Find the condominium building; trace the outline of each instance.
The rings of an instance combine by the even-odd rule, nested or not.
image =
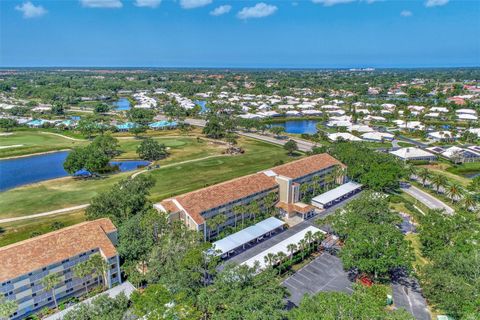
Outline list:
[[[342,170],[346,167],[336,159],[327,154],[320,154],[304,158],[257,173],[239,178],[164,200],[154,205],[157,210],[164,212],[168,212],[171,220],[182,220],[188,228],[204,233],[206,239],[207,233],[215,235],[216,230],[208,230],[208,220],[220,214],[224,214],[226,218],[225,224],[218,226],[218,230],[235,223],[235,208],[240,207],[245,208],[254,201],[259,205],[260,210],[264,209],[267,197],[271,199],[283,216],[290,217],[297,215],[305,218],[312,214],[315,208],[310,205],[301,203],[301,185],[306,183],[311,184],[313,180],[320,187],[324,186],[331,175],[338,168]],[[343,174],[337,178],[338,182],[343,182]]]
[[[116,284],[121,282],[119,259],[115,246],[117,242],[117,229],[109,219],[105,218],[78,224],[0,248],[0,293],[7,299],[14,300],[18,306],[17,310],[11,315],[9,319],[22,319],[46,307],[54,306],[53,291],[57,301],[70,297],[85,294],[85,286],[90,287],[98,284],[98,277],[92,275],[82,278],[75,277],[73,267],[98,253],[106,261],[105,285],[109,288]],[[60,279],[54,290],[46,290],[42,284],[42,279],[51,274],[57,274]]]

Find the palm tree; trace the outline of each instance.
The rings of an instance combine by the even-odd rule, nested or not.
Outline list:
[[[58,273],[51,273],[44,277],[40,282],[42,286],[43,286],[45,291],[50,291],[54,300],[55,308],[59,308],[58,307],[56,296],[55,288],[61,281],[61,279]]]
[[[455,202],[455,198],[459,198],[463,193],[462,187],[459,184],[455,183],[451,183],[448,187],[446,191],[447,195],[449,196],[452,201],[452,203]]]
[[[311,185],[308,187],[311,187],[313,193],[316,194],[320,188],[320,177],[317,175],[312,178]]]
[[[303,261],[305,254],[305,250],[307,247],[307,243],[305,239],[301,239],[299,242],[298,246],[301,252],[302,258]]]
[[[310,230],[305,233],[304,238],[308,245],[309,251],[311,248],[311,247],[313,240],[313,232]]]
[[[85,294],[88,293],[88,287],[86,282],[84,278],[89,275],[93,273],[93,266],[90,260],[86,260],[86,261],[81,262],[74,266],[73,269],[74,276],[79,278],[82,280],[85,290]]]
[[[255,220],[256,215],[260,213],[260,209],[257,201],[252,201],[249,206],[249,210],[252,215],[253,213],[253,219]]]
[[[287,245],[287,249],[290,253],[290,257],[293,261],[293,256],[295,252],[296,252],[298,248],[296,244],[292,243]]]
[[[276,193],[272,192],[270,192],[264,199],[264,207],[266,212],[269,213],[274,216],[275,210],[273,210],[273,206],[274,206],[277,200],[277,197]]]
[[[225,214],[220,214],[215,217],[217,220],[217,236],[219,232],[219,228],[224,225],[227,221],[228,220]]]
[[[333,176],[335,184],[339,181],[338,180],[344,176],[344,171],[340,165],[336,165],[334,170],[333,172]]]
[[[417,168],[413,165],[412,166],[411,164],[406,166],[406,171],[408,175],[408,177],[411,181],[413,178],[411,177],[416,177],[418,172]]]
[[[464,208],[469,211],[474,210],[478,203],[474,194],[469,192],[465,192],[461,201],[463,208]]]
[[[300,185],[300,191],[301,197],[303,200],[307,194],[310,188],[310,185],[308,183],[304,183]]]
[[[445,176],[437,174],[438,175],[434,175],[431,179],[432,185],[435,186],[437,194],[438,194],[441,187],[445,188],[448,184],[448,180]]]
[[[234,225],[236,230],[237,224],[237,218],[240,216],[242,216],[242,229],[243,227],[243,214],[242,212],[244,211],[242,206],[238,205],[239,206],[234,207],[232,211],[233,211],[234,219],[235,224]]]
[[[281,251],[277,253],[276,257],[277,263],[281,263],[280,264],[284,262],[287,257],[287,255],[282,251]]]
[[[270,252],[270,253],[267,254],[264,258],[264,260],[268,267],[272,267],[275,261],[275,254],[274,254]]]
[[[317,231],[313,234],[313,238],[316,244],[319,245],[324,238],[324,234],[322,232],[318,231]]]
[[[4,319],[8,320],[10,316],[11,315],[17,310],[18,306],[17,302],[13,300],[9,299],[7,299],[2,296],[1,298],[0,296],[0,319]]]
[[[106,261],[102,258],[100,254],[93,254],[89,259],[90,263],[92,264],[93,268],[94,271],[97,276],[97,282],[99,282],[101,278],[102,280],[102,287],[105,288],[107,284],[107,277],[108,265]]]
[[[422,184],[425,188],[426,182],[430,177],[430,173],[427,168],[422,168],[418,173],[418,175],[422,182]]]
[[[216,229],[218,225],[216,221],[215,217],[211,217],[213,218],[208,219],[208,228],[209,234],[208,238],[210,242],[211,236],[212,231]]]

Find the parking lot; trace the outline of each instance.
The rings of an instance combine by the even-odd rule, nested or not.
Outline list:
[[[352,292],[352,283],[348,277],[348,273],[344,271],[340,259],[328,253],[323,253],[323,254],[285,280],[283,284],[291,294],[289,300],[296,305],[298,305],[305,293],[314,294],[323,291],[335,291]]]

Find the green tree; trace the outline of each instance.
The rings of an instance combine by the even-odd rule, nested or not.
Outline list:
[[[137,153],[141,159],[152,161],[163,159],[169,155],[164,144],[161,144],[151,138],[145,138],[140,144],[137,148]]]
[[[291,139],[284,144],[284,149],[287,151],[288,155],[292,156],[297,150],[298,152],[298,146],[296,142],[293,140]]]
[[[89,260],[92,267],[93,267],[93,271],[96,276],[98,284],[102,284],[102,288],[106,288],[108,284],[107,281],[107,277],[108,265],[104,258],[99,254],[95,254],[91,256],[90,256]]]
[[[0,121],[0,128],[5,131],[8,132],[13,128],[17,126],[18,124],[16,120],[7,118],[1,118]]]
[[[436,188],[436,192],[439,193],[440,188],[446,188],[448,184],[448,180],[445,176],[438,174],[432,176],[431,181],[432,185]]]
[[[64,320],[118,320],[123,319],[128,308],[129,300],[123,292],[112,298],[105,294],[100,295],[92,300],[91,303],[79,303],[70,311],[66,313],[63,317]]]
[[[136,108],[131,108],[127,113],[127,115],[130,121],[134,123],[138,124],[141,126],[145,126],[152,122],[154,118],[155,114],[153,110],[148,109]]]
[[[285,128],[281,126],[271,126],[269,129],[269,131],[273,133],[277,138],[279,138],[281,134],[285,131]]]
[[[86,217],[90,220],[106,217],[110,218],[116,226],[120,226],[132,216],[145,211],[151,208],[151,204],[147,197],[150,195],[149,190],[154,186],[155,182],[151,176],[147,175],[138,175],[133,179],[127,178],[120,181],[110,189],[100,193],[92,199],[91,204],[86,210]]]
[[[413,251],[409,243],[404,238],[402,234],[396,227],[389,225],[364,224],[359,226],[350,232],[340,253],[340,255],[345,269],[357,268],[360,272],[364,272],[371,275],[375,278],[388,276],[390,271],[398,268],[402,268],[406,270],[411,270],[411,264],[413,260]]]
[[[52,297],[54,301],[55,307],[56,308],[58,308],[58,305],[56,295],[56,286],[61,283],[61,279],[59,274],[57,273],[51,273],[44,277],[40,282],[46,292],[51,292]]]
[[[462,187],[459,184],[455,183],[450,183],[447,187],[446,192],[447,196],[451,199],[452,203],[454,202],[462,196],[464,192]]]
[[[88,292],[88,287],[85,278],[93,273],[93,266],[90,260],[86,260],[84,261],[79,263],[73,267],[73,272],[75,277],[77,277],[81,279],[84,286],[85,292],[86,295]]]
[[[131,298],[133,306],[133,311],[136,316],[149,320],[166,319],[191,320],[200,318],[200,312],[194,308],[187,299],[188,297],[181,293],[177,294],[173,294],[166,288],[162,285],[157,284],[153,284],[149,286],[141,293],[137,291],[132,294]]]
[[[14,300],[8,299],[7,300],[4,296],[0,297],[0,319],[4,319],[8,320],[10,316],[11,315],[17,310],[18,306],[16,302]]]
[[[223,270],[217,276],[213,284],[202,289],[198,297],[198,305],[202,312],[202,319],[220,320],[231,319],[242,319],[259,320],[263,319],[276,320],[280,320],[284,318],[284,313],[286,289],[280,284],[276,278],[274,270],[265,270],[259,274],[257,267],[250,268],[247,266],[234,266],[228,263]]]
[[[103,103],[99,103],[94,106],[94,113],[98,114],[102,114],[106,113],[110,111],[110,106],[107,104]]]
[[[367,319],[402,320],[411,320],[415,319],[403,309],[393,310],[386,309],[386,302],[387,291],[385,286],[381,286],[363,287],[355,284],[353,293],[349,294],[341,292],[322,292],[312,296],[306,295],[303,299],[298,307],[291,310],[288,314],[288,319],[295,320],[329,319],[334,320]]]

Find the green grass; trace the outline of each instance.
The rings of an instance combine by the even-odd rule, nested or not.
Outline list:
[[[86,142],[72,140],[55,135],[41,132],[42,131],[14,131],[7,135],[0,135],[0,146],[23,145],[20,147],[0,149],[0,158],[19,156],[24,155],[43,152],[55,151],[64,149],[68,149],[85,144]]]
[[[424,167],[431,171],[433,173],[445,176],[450,182],[454,182],[459,184],[464,187],[466,187],[470,184],[471,180],[471,179],[458,175],[454,173],[450,172],[451,165],[448,163],[442,163],[444,162],[433,165],[423,165],[419,167]]]
[[[400,147],[414,147],[415,145],[410,143],[399,141],[398,144]]]
[[[474,162],[472,163],[463,163],[465,164],[451,166],[446,169],[449,172],[458,175],[464,175],[475,174],[480,172],[480,162]]]
[[[156,184],[152,191],[152,200],[157,201],[169,196],[194,190],[209,185],[266,169],[274,165],[277,161],[282,160],[286,162],[295,159],[287,156],[283,148],[256,140],[241,138],[238,143],[246,150],[244,154],[236,156],[224,156],[218,155],[218,158],[211,158],[183,164],[160,168],[145,174],[150,174],[156,179]],[[92,197],[109,188],[121,179],[131,176],[132,172],[125,172],[116,174],[100,179],[74,179],[70,177],[56,179],[17,188],[3,192],[0,198],[0,218],[5,218],[28,215],[88,203]],[[162,161],[171,164],[179,160],[191,157],[187,154],[180,155],[175,161],[175,156],[172,151],[172,157]],[[211,147],[207,141],[199,144]]]
[[[3,246],[30,238],[34,234],[32,233],[42,234],[53,231],[52,224],[56,222],[60,223],[66,227],[84,221],[85,219],[83,211],[78,211],[67,214],[56,216],[48,216],[46,217],[19,221],[7,224],[0,225],[0,247]]]

